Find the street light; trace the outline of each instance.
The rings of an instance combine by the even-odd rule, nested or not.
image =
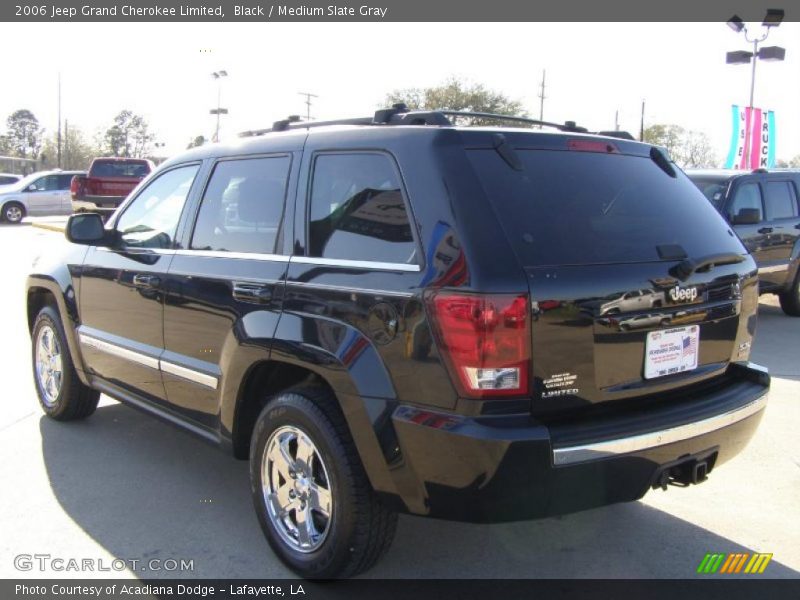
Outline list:
[[[747,42],[753,44],[753,51],[734,51],[726,53],[726,64],[743,64],[752,63],[749,105],[750,113],[753,110],[756,66],[759,59],[766,61],[781,61],[785,59],[785,49],[777,46],[764,47],[759,50],[759,44],[766,40],[772,28],[779,26],[784,17],[784,9],[768,9],[762,24],[764,31],[760,37],[750,39],[746,26],[740,17],[734,15],[727,21],[727,25],[736,33],[743,32]],[[752,143],[745,147],[745,161],[749,163]]]
[[[228,76],[227,70],[221,70],[210,73],[213,79],[217,81],[218,95],[217,108],[209,110],[211,115],[216,115],[216,127],[212,142],[219,142],[220,119],[220,115],[224,114],[228,115],[228,109],[226,109],[221,107],[221,79]]]

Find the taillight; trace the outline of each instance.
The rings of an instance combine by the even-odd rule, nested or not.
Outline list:
[[[79,191],[78,178],[77,176],[73,176],[71,180],[70,187],[70,191],[73,196],[77,195]]]
[[[568,149],[574,151],[581,151],[607,153],[617,153],[619,152],[616,146],[610,142],[582,139],[570,139],[567,143]]]
[[[467,397],[482,398],[501,396],[527,395],[529,391],[530,353],[530,315],[528,297],[524,295],[490,294],[460,294],[441,292],[433,295],[428,302],[429,313],[439,342],[439,348],[453,375],[460,392]]]

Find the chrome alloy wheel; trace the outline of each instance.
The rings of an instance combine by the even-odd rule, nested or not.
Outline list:
[[[272,433],[264,448],[261,465],[263,494],[269,518],[282,539],[293,549],[306,553],[312,552],[320,547],[328,534],[332,522],[333,510],[330,480],[324,463],[318,450],[307,434],[295,426],[282,426]]]
[[[50,408],[54,405],[59,395],[63,379],[63,364],[60,346],[54,329],[48,325],[44,325],[39,331],[36,341],[35,365],[38,384],[43,396],[44,403]]]

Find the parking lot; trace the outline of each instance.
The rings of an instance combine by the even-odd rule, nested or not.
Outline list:
[[[17,571],[13,558],[20,554],[49,554],[54,557],[103,560],[109,563],[113,558],[194,560],[193,572],[133,572],[146,577],[171,576],[210,578],[280,578],[293,576],[275,558],[263,538],[251,505],[247,467],[199,440],[104,397],[96,414],[83,422],[64,424],[45,419],[38,407],[29,366],[30,348],[24,309],[23,283],[33,257],[66,242],[59,233],[26,224],[0,227],[0,251],[4,259],[4,292],[0,298],[5,324],[1,347],[4,410],[0,414],[0,482],[0,577],[58,577],[62,572]],[[403,517],[391,552],[366,577],[409,578],[513,577],[682,578],[695,576],[695,569],[707,552],[772,552],[773,559],[762,577],[800,577],[800,328],[800,319],[783,316],[774,298],[765,296],[760,305],[759,329],[752,360],[768,366],[774,378],[770,403],[757,435],[745,452],[713,473],[707,483],[689,488],[650,492],[644,500],[547,520],[499,525],[473,525]],[[96,573],[84,572],[83,576],[131,576],[131,570]]]

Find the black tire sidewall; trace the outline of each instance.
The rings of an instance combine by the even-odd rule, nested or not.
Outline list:
[[[258,519],[269,543],[273,550],[287,566],[307,578],[333,578],[347,561],[355,526],[357,500],[346,482],[349,478],[347,470],[353,467],[347,464],[346,454],[331,423],[307,397],[295,392],[280,395],[271,400],[259,416],[253,433],[250,456],[251,491]],[[304,553],[290,547],[281,537],[268,515],[262,489],[261,463],[265,446],[272,432],[284,425],[291,425],[300,429],[309,436],[320,453],[326,468],[332,495],[333,515],[326,538],[320,548],[312,552]]]
[[[32,351],[31,355],[34,383],[41,408],[50,416],[57,417],[67,409],[68,401],[67,395],[72,386],[73,366],[66,339],[60,319],[56,311],[50,306],[46,306],[38,314],[34,324],[32,335]],[[62,366],[62,380],[59,393],[52,406],[48,406],[43,399],[43,394],[36,369],[36,356],[39,332],[45,325],[52,328],[56,335],[61,352]]]

